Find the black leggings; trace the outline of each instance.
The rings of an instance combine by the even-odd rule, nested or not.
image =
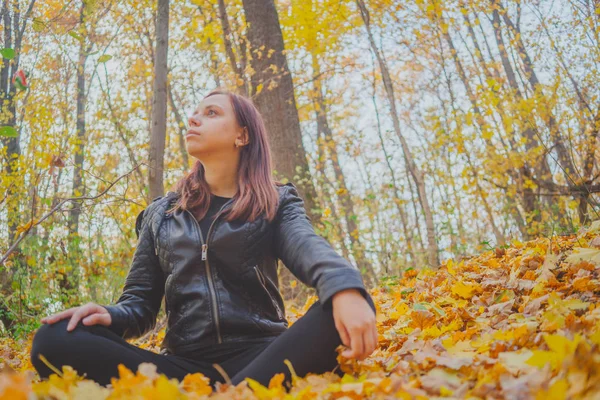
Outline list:
[[[53,373],[37,356],[41,354],[60,371],[63,365],[70,365],[81,375],[102,385],[110,384],[110,377],[118,377],[118,364],[122,363],[135,373],[139,364],[146,362],[156,364],[157,372],[180,381],[188,374],[200,372],[210,379],[210,384],[214,389],[216,381],[225,383],[225,379],[212,365],[215,360],[207,360],[198,355],[191,358],[168,354],[158,354],[131,344],[104,326],[100,325],[85,326],[80,322],[72,332],[65,331],[69,320],[68,318],[52,324],[42,325],[35,334],[30,355],[32,364],[43,380]],[[237,385],[248,376],[265,386],[276,373],[285,373],[284,383],[288,389],[291,381],[291,372],[283,360],[288,359],[297,375],[303,377],[308,373],[321,374],[329,370],[343,376],[338,366],[336,349],[342,342],[335,326],[331,306],[326,311],[317,300],[308,311],[285,331],[268,343],[246,344],[232,352],[230,347],[225,359],[218,363],[230,378],[233,385]],[[370,296],[367,296],[368,303],[375,312],[375,307]]]

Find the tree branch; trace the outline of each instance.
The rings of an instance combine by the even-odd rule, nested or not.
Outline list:
[[[125,174],[116,179],[115,181],[110,183],[107,188],[96,196],[86,196],[66,198],[61,201],[49,212],[37,221],[33,220],[29,222],[27,228],[14,243],[9,248],[6,253],[0,260],[0,266],[2,266],[11,253],[16,249],[19,244],[28,234],[32,228],[39,225],[62,207],[62,205],[69,201],[92,200],[96,199],[102,196],[110,190],[110,188],[123,178],[129,175],[142,165],[148,165],[145,163],[141,163]]]

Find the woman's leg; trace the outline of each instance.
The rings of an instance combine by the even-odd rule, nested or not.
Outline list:
[[[181,380],[189,373],[200,372],[210,378],[212,386],[217,381],[224,381],[223,377],[214,369],[210,363],[187,359],[173,355],[162,355],[140,348],[129,343],[102,325],[83,326],[80,322],[74,330],[69,333],[66,329],[69,319],[65,319],[53,324],[47,324],[40,327],[34,337],[30,356],[32,364],[42,378],[46,378],[54,372],[37,356],[41,354],[54,366],[62,372],[62,365],[70,365],[81,375],[85,374],[87,379],[91,379],[102,385],[110,384],[110,377],[118,377],[118,364],[122,363],[135,373],[141,363],[148,362],[157,365],[157,373],[164,373],[167,377]]]
[[[63,365],[70,365],[80,374],[103,385],[110,384],[110,377],[118,377],[118,364],[121,363],[134,372],[143,361],[156,364],[158,373],[181,380],[189,373],[199,372],[208,377],[213,388],[216,382],[224,382],[224,378],[210,363],[172,355],[161,355],[132,345],[102,325],[84,326],[80,322],[72,332],[65,331],[69,319],[65,319],[53,324],[46,324],[39,328],[34,338],[31,353],[31,361],[42,378],[47,378],[52,372],[37,356],[43,354],[53,366],[61,370]],[[289,359],[297,375],[302,377],[309,373],[322,373],[332,370],[338,366],[336,348],[342,343],[334,323],[332,309],[325,310],[317,300],[309,309],[305,315],[300,318],[286,331],[269,344],[250,347],[241,354],[219,364],[231,378],[232,384],[237,385],[248,376],[266,386],[275,374],[284,372],[284,383],[291,383],[291,373],[284,360]],[[376,309],[372,299],[369,295],[367,299],[374,312]],[[338,367],[337,373],[341,375]]]
[[[285,373],[284,383],[291,383],[291,372],[283,360],[288,359],[291,363],[297,375],[303,377],[308,373],[318,374],[331,371],[338,366],[336,349],[342,342],[334,322],[332,309],[324,310],[318,300],[309,309],[304,316],[300,318],[286,331],[262,349],[258,347],[221,364],[226,371],[235,373],[231,379],[232,383],[236,385],[249,377],[266,386],[274,375],[278,373]],[[367,299],[372,309],[377,312],[370,294]],[[342,377],[343,373],[338,368],[335,372]]]

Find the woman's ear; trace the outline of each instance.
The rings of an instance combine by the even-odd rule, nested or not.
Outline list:
[[[243,127],[242,133],[236,138],[236,143],[235,141],[236,147],[241,147],[247,145],[249,140],[248,130],[247,127]]]

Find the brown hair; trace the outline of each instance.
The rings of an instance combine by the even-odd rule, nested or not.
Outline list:
[[[267,220],[272,221],[276,215],[279,197],[276,185],[282,185],[279,181],[272,180],[272,162],[267,132],[261,114],[249,98],[219,88],[210,92],[205,98],[214,95],[221,94],[228,95],[238,123],[240,127],[247,127],[248,143],[241,148],[238,170],[238,192],[234,195],[233,203],[222,212],[224,219],[228,221],[239,219],[246,221],[253,221],[264,213]],[[199,221],[205,216],[210,204],[210,189],[204,175],[204,167],[198,159],[190,171],[174,185],[174,191],[180,195],[176,203],[169,212],[173,212],[177,210],[190,210]]]

